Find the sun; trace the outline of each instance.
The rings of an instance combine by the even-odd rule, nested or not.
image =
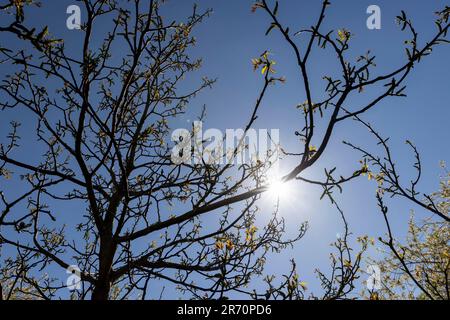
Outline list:
[[[267,192],[270,197],[270,198],[278,200],[284,199],[288,199],[290,197],[291,191],[290,193],[291,190],[287,182],[283,181],[280,179],[271,179],[268,184],[268,188]]]

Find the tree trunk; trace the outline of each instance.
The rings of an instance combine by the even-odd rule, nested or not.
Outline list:
[[[99,271],[97,281],[94,288],[92,293],[91,300],[108,300],[111,287],[111,272],[113,260],[115,252],[115,247],[112,240],[112,232],[108,232],[101,235],[100,240],[99,265]]]
[[[94,289],[91,298],[91,300],[104,301],[109,299],[110,286],[110,282],[108,281],[102,281],[97,284]]]

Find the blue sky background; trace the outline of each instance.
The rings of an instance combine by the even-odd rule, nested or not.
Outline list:
[[[268,37],[263,36],[270,22],[262,10],[251,14],[252,0],[198,0],[199,9],[213,8],[213,14],[195,30],[198,43],[191,55],[204,58],[203,68],[185,81],[186,90],[204,75],[218,80],[214,87],[203,92],[191,104],[192,110],[179,123],[187,128],[203,104],[207,105],[207,120],[203,126],[210,128],[240,128],[245,126],[262,83],[261,73],[252,71],[251,59],[268,49],[276,63],[277,75],[286,77],[286,84],[272,87],[262,105],[255,128],[280,128],[280,143],[287,149],[294,150],[298,148],[293,131],[301,129],[302,116],[294,106],[306,100],[292,51],[275,29]],[[450,116],[448,103],[450,95],[448,76],[450,71],[448,61],[450,50],[449,46],[437,46],[433,53],[415,68],[407,80],[407,98],[388,98],[362,117],[386,137],[391,137],[390,143],[405,183],[409,181],[414,158],[404,142],[407,138],[414,142],[421,153],[424,171],[419,191],[428,193],[437,190],[440,176],[439,160],[450,160],[448,120]],[[445,7],[446,1],[401,0],[397,1],[333,0],[321,30],[347,28],[353,33],[350,55],[355,56],[365,53],[369,48],[377,57],[377,66],[373,75],[397,68],[406,59],[402,42],[410,36],[400,32],[394,18],[403,8],[413,20],[423,42],[434,34],[434,11]],[[311,290],[316,291],[318,284],[313,272],[316,267],[327,269],[330,245],[343,230],[337,211],[326,201],[319,201],[321,190],[302,183],[291,183],[292,198],[282,202],[280,214],[286,218],[290,233],[295,231],[302,221],[309,221],[310,228],[307,234],[295,247],[268,259],[266,272],[277,274],[288,271],[288,259],[296,258],[300,278],[308,283]],[[376,183],[363,178],[345,185],[343,194],[337,197],[355,236],[366,234],[375,238],[384,235],[385,227],[375,201]],[[358,169],[360,156],[341,143],[344,139],[382,154],[373,138],[356,122],[349,121],[338,126],[326,151],[319,162],[304,174],[309,177],[323,178],[323,168],[337,167],[337,174],[348,175]],[[30,24],[49,25],[50,31],[55,37],[64,39],[69,49],[76,55],[81,53],[81,32],[66,30],[66,7],[76,1],[46,0],[39,11],[30,18]],[[280,4],[279,19],[293,31],[308,27],[316,21],[320,8],[320,1],[282,0]],[[321,97],[323,90],[322,75],[337,74],[336,57],[329,51],[324,52],[315,47],[309,63],[313,96]],[[389,201],[394,230],[401,239],[405,233],[410,209],[416,209],[412,204],[399,200]],[[194,0],[169,0],[165,10],[168,16],[183,17],[189,14]],[[382,30],[369,30],[366,26],[366,9],[371,3],[381,7]],[[4,141],[9,117],[17,119],[17,114],[1,115],[0,122],[0,142]],[[269,218],[272,204],[268,198],[261,199],[261,219]],[[353,109],[368,98],[369,92],[351,99]],[[1,186],[12,194],[18,185],[13,181],[6,187],[4,179],[0,179]],[[282,162],[282,169],[287,171],[295,165],[295,161]],[[173,297],[173,291],[167,289],[165,298]],[[105,21],[100,32],[109,30]],[[58,273],[65,280],[65,271],[59,269]],[[22,117],[25,129],[29,119]],[[370,250],[370,256],[376,257],[376,250]],[[34,152],[31,143],[27,152]],[[424,217],[418,208],[417,217]],[[0,42],[12,40],[1,37]],[[0,70],[1,77],[8,70]],[[21,45],[16,42],[9,42],[10,45]]]

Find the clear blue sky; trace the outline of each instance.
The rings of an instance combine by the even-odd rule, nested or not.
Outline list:
[[[192,119],[204,103],[207,107],[207,120],[204,125],[209,128],[239,128],[244,126],[262,83],[261,75],[252,71],[251,58],[256,57],[265,50],[270,50],[273,59],[277,61],[276,74],[287,78],[287,84],[272,87],[261,109],[255,128],[280,128],[282,146],[295,148],[294,131],[299,129],[302,118],[294,106],[306,100],[291,50],[275,29],[267,38],[264,33],[270,23],[268,18],[262,11],[251,14],[251,0],[198,0],[199,9],[213,8],[213,15],[195,30],[198,43],[192,54],[204,58],[203,68],[197,73],[198,77],[205,75],[219,80],[213,88],[205,91],[192,102],[193,110],[179,123]],[[388,98],[362,117],[374,125],[385,137],[390,136],[395,158],[407,183],[414,158],[404,143],[405,139],[413,141],[420,150],[424,168],[420,191],[429,193],[437,189],[440,175],[439,160],[450,160],[449,129],[450,109],[448,105],[450,94],[448,76],[450,47],[438,46],[434,52],[413,70],[407,81],[407,98]],[[377,56],[377,73],[396,68],[404,59],[403,42],[406,38],[395,23],[395,16],[403,9],[410,15],[423,41],[431,37],[435,29],[433,21],[435,11],[444,7],[447,1],[400,0],[402,1],[333,0],[323,26],[324,29],[348,28],[354,34],[351,52],[353,56],[363,54],[369,49]],[[318,289],[313,270],[318,267],[327,269],[330,245],[343,230],[338,214],[327,201],[319,201],[320,189],[298,183],[292,185],[294,198],[282,204],[280,214],[285,217],[292,232],[302,221],[309,220],[310,230],[294,248],[268,260],[266,272],[278,274],[288,270],[287,260],[292,257],[297,260],[300,278],[308,282],[311,289]],[[350,227],[355,236],[367,234],[375,238],[384,235],[385,230],[381,215],[377,209],[375,199],[375,184],[362,178],[345,186],[343,193],[338,199],[347,216]],[[350,121],[338,127],[327,150],[318,164],[306,173],[309,177],[322,178],[323,168],[338,167],[338,174],[350,174],[358,168],[360,156],[341,143],[343,139],[376,150],[375,142],[359,124]],[[68,47],[73,49],[75,54],[80,51],[81,35],[78,31],[70,31],[65,28],[67,6],[75,1],[47,1],[37,15],[33,16],[32,23],[48,25],[52,34],[65,40]],[[320,1],[280,0],[279,18],[294,31],[314,24],[320,9]],[[312,56],[309,68],[313,85],[313,97],[322,95],[322,76],[336,71],[335,56],[328,51],[324,54],[316,49]],[[399,236],[404,236],[412,204],[401,201],[390,201],[394,228]],[[366,25],[366,8],[372,4],[380,5],[382,16],[382,30],[367,30]],[[165,10],[168,16],[182,17],[189,13],[193,0],[169,0]],[[4,141],[6,120],[1,118],[0,142]],[[270,215],[270,205],[262,204],[262,219]],[[286,162],[282,168],[288,171],[295,162]],[[364,98],[352,99],[355,109]],[[58,274],[65,280],[65,272],[60,270]],[[422,216],[419,209],[416,216]],[[107,23],[102,28],[109,29]],[[193,84],[187,81],[187,87]],[[20,119],[25,123],[29,119]],[[188,81],[199,79],[194,77]]]

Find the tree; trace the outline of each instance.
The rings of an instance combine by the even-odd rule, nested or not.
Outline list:
[[[450,299],[450,289],[449,274],[450,270],[449,239],[450,179],[450,174],[445,168],[445,162],[441,166],[446,173],[441,179],[439,191],[430,194],[420,193],[417,189],[422,173],[422,167],[420,154],[417,148],[411,141],[407,140],[406,144],[412,148],[415,158],[414,168],[417,174],[408,187],[402,185],[398,171],[395,165],[393,155],[387,141],[367,123],[359,119],[373,134],[384,150],[385,156],[382,158],[351,144],[352,147],[362,152],[366,161],[372,168],[368,170],[368,175],[378,182],[376,197],[387,228],[387,239],[379,238],[380,242],[385,245],[384,258],[379,261],[371,260],[370,263],[379,265],[382,277],[380,290],[374,290],[370,292],[372,297],[390,299]],[[405,198],[430,215],[427,219],[423,219],[417,223],[412,215],[410,219],[405,244],[398,240],[391,225],[389,209],[385,202],[385,195]]]
[[[384,138],[368,123],[359,118],[357,118],[373,135],[385,153],[383,157],[378,156],[362,148],[346,142],[350,146],[362,153],[367,167],[368,178],[376,181],[378,185],[376,195],[377,202],[386,225],[387,232],[386,239],[380,237],[379,241],[388,249],[384,252],[384,257],[379,261],[372,259],[368,260],[372,264],[378,264],[381,274],[380,289],[369,290],[370,297],[378,299],[442,299],[446,300],[450,299],[450,284],[449,280],[450,265],[449,244],[450,174],[446,169],[445,162],[440,162],[445,174],[441,179],[439,191],[429,194],[418,192],[418,186],[423,174],[420,154],[417,147],[409,140],[404,143],[411,148],[415,158],[414,168],[417,176],[410,180],[409,186],[404,185],[395,163],[393,152],[388,143],[389,138]],[[402,197],[430,215],[417,223],[412,215],[409,222],[405,245],[398,240],[390,223],[391,214],[385,202],[386,195],[392,198]]]
[[[391,299],[415,299],[450,300],[450,279],[449,275],[450,271],[450,266],[449,239],[450,239],[448,222],[442,221],[438,221],[428,218],[417,223],[412,216],[409,224],[408,233],[405,244],[393,239],[392,244],[387,243],[390,250],[386,258],[379,262],[381,273],[382,271],[382,288],[378,294],[380,298]]]
[[[3,178],[20,182],[22,186],[18,196],[8,192],[8,182],[2,183],[0,222],[0,244],[15,254],[4,258],[1,280],[4,298],[10,296],[3,284],[10,284],[9,289],[26,296],[31,290],[33,297],[44,299],[57,297],[66,284],[41,273],[54,265],[67,270],[74,260],[80,269],[82,289],[76,293],[78,299],[104,299],[146,298],[149,284],[156,279],[176,284],[181,292],[197,298],[225,298],[228,292],[237,292],[255,297],[294,299],[303,297],[304,284],[295,273],[295,265],[278,287],[269,277],[267,292],[259,293],[246,288],[262,273],[268,252],[278,252],[300,239],[306,231],[307,224],[300,225],[298,234],[292,240],[284,237],[284,220],[275,212],[268,223],[260,227],[256,218],[258,198],[268,189],[267,172],[272,164],[267,160],[237,166],[209,164],[203,158],[200,164],[173,163],[170,137],[175,119],[189,108],[191,99],[215,82],[206,78],[188,93],[180,89],[184,77],[200,67],[201,61],[190,58],[188,51],[195,43],[192,30],[209,15],[209,11],[200,12],[196,6],[185,21],[167,22],[160,13],[165,2],[160,0],[119,2],[112,0],[83,0],[86,22],[82,25],[83,43],[79,55],[68,50],[63,40],[52,37],[47,27],[27,26],[27,12],[35,2],[10,0],[0,5],[3,12],[0,33],[19,39],[23,49],[0,47],[1,63],[14,71],[0,83],[3,98],[0,105],[3,112],[14,110],[16,115],[27,113],[33,116],[36,124],[31,138],[36,139],[42,155],[31,158],[21,144],[21,127],[17,120],[11,122],[11,130],[0,150],[0,171]],[[446,42],[448,13],[439,12],[436,34],[423,47],[418,44],[418,34],[404,12],[398,17],[401,28],[411,32],[405,63],[387,74],[371,77],[375,57],[369,54],[361,56],[353,64],[347,57],[352,35],[347,29],[320,31],[329,2],[324,0],[315,26],[294,34],[283,26],[278,15],[278,2],[272,4],[264,0],[255,3],[252,10],[265,12],[271,22],[266,34],[277,30],[292,50],[308,100],[296,107],[303,113],[304,125],[295,133],[301,152],[283,152],[283,157],[293,157],[298,164],[280,179],[285,183],[294,180],[322,187],[325,195],[334,203],[332,194],[345,183],[367,172],[365,165],[349,175],[336,177],[335,168],[326,171],[324,180],[308,180],[301,175],[322,157],[336,126],[369,111],[383,99],[404,96],[404,82],[413,67],[437,45]],[[337,242],[338,251],[348,253],[333,260],[333,275],[318,274],[328,292],[324,298],[344,298],[353,288],[361,257],[352,258],[346,240],[349,234],[343,213],[340,209],[346,228],[345,238]],[[308,80],[309,60],[315,44],[337,56],[341,71],[335,75],[325,75],[326,92],[314,92]],[[256,120],[259,108],[271,84],[282,83],[284,79],[273,76],[274,63],[267,51],[253,60],[253,66],[262,72],[262,85],[243,132],[248,131]],[[383,93],[375,98],[367,97],[367,105],[360,107],[345,107],[349,97],[368,87],[382,88]],[[112,21],[108,32],[99,37],[99,21],[106,18]],[[231,154],[234,159],[242,150],[243,137]],[[65,224],[76,220],[76,236]],[[325,123],[325,132],[317,132],[317,122]],[[205,219],[215,219],[215,223],[204,224]]]

